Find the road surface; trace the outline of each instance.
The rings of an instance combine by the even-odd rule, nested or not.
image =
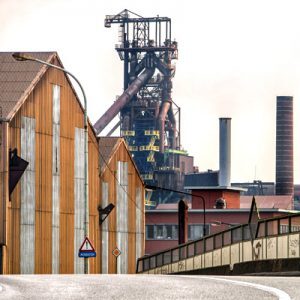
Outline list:
[[[5,275],[0,276],[0,299],[102,299],[201,299],[205,300],[212,299],[278,299],[283,300],[296,299],[300,299],[300,277],[249,277],[193,276],[155,275]]]

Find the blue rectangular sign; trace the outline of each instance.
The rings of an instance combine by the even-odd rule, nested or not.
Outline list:
[[[96,252],[92,251],[80,251],[78,254],[79,257],[96,257]]]

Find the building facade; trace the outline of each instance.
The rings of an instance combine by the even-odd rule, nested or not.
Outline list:
[[[1,150],[0,191],[1,195],[0,216],[1,271],[5,274],[83,273],[83,258],[78,257],[78,251],[85,237],[84,232],[84,110],[68,77],[61,71],[33,62],[22,62],[14,61],[11,53],[0,53],[0,114]],[[103,266],[103,234],[99,219],[99,209],[103,206],[99,148],[99,141],[89,122],[88,129],[88,236],[96,251],[97,256],[89,259],[89,273],[101,273]],[[31,53],[31,55],[42,60],[63,67],[56,52]],[[15,175],[18,170],[14,169],[14,157],[23,160],[28,164],[23,174]],[[124,194],[115,200],[116,210],[124,209]],[[128,261],[126,256],[127,270],[131,270],[136,266],[134,261]],[[141,256],[144,243],[140,242]],[[111,214],[105,222],[117,215]],[[109,270],[113,273],[122,270]],[[128,207],[128,212],[131,212],[132,207]],[[143,222],[142,212],[139,216]],[[143,186],[140,191],[143,196]],[[130,229],[135,233],[135,227]],[[15,176],[20,179],[14,181]],[[128,189],[132,189],[129,183]]]
[[[102,208],[111,203],[115,206],[109,218],[102,223],[102,273],[135,273],[135,266],[137,259],[144,254],[144,206],[144,185],[134,162],[123,138],[115,137],[100,137],[99,141],[100,153],[101,185]],[[115,249],[119,250],[121,254],[117,258],[112,254]]]
[[[189,204],[188,215],[188,241],[195,240],[203,237],[204,231],[204,224],[206,236],[227,229],[232,226],[248,223],[252,198],[252,196],[241,196],[238,202],[238,206],[234,207],[220,209],[209,206],[210,201],[207,201],[207,206],[204,212],[202,203],[196,195]],[[145,233],[146,243],[145,254],[151,254],[174,247],[178,246],[178,208],[176,204],[159,205],[155,210],[146,210],[146,231]],[[260,218],[266,219],[275,217],[281,215],[292,213],[293,201],[292,196],[256,196],[255,198],[259,210]],[[215,190],[211,196],[215,195]]]

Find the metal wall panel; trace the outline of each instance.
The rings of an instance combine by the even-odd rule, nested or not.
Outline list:
[[[109,228],[108,224],[109,220],[108,218],[101,224],[102,230],[102,273],[107,275],[108,271],[108,262],[109,256],[108,258],[109,244],[109,234],[108,232]],[[108,183],[106,182],[102,182],[102,208],[105,208],[108,204]]]
[[[116,222],[117,228],[117,247],[121,250],[121,254],[118,258],[117,263],[117,273],[122,274],[128,274],[128,193],[127,195],[128,187],[128,162],[123,162],[117,161],[117,180],[118,178],[117,187],[117,199],[116,208],[117,218]]]
[[[84,273],[84,259],[78,257],[78,251],[84,239],[84,211],[85,213],[84,206],[84,129],[79,128],[75,128],[75,163],[74,176],[75,174],[74,183],[74,196],[75,200],[74,217],[74,274],[80,274]]]
[[[52,152],[52,274],[59,274],[59,227],[60,205],[60,86],[56,85],[53,85],[53,122],[52,127],[53,131]]]
[[[142,256],[143,242],[143,215],[142,198],[142,194],[141,187],[137,187],[136,190],[136,262],[138,258]]]
[[[21,216],[20,225],[21,229],[20,238],[20,268],[21,274],[33,274],[35,270],[35,229],[35,131],[36,123],[35,119],[25,117],[21,117],[21,157],[30,163],[29,164],[21,179]]]
[[[6,203],[8,196],[8,156],[7,141],[7,137],[8,123],[1,123],[0,126],[0,196],[1,194],[0,203],[0,243],[2,244],[6,244],[6,232],[5,228],[6,212]]]

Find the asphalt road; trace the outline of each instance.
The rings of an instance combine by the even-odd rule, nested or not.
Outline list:
[[[300,299],[300,277],[231,277],[209,276],[178,276],[156,275],[13,275],[0,276],[0,299],[94,299],[206,299],[277,299],[284,300],[293,299]]]

